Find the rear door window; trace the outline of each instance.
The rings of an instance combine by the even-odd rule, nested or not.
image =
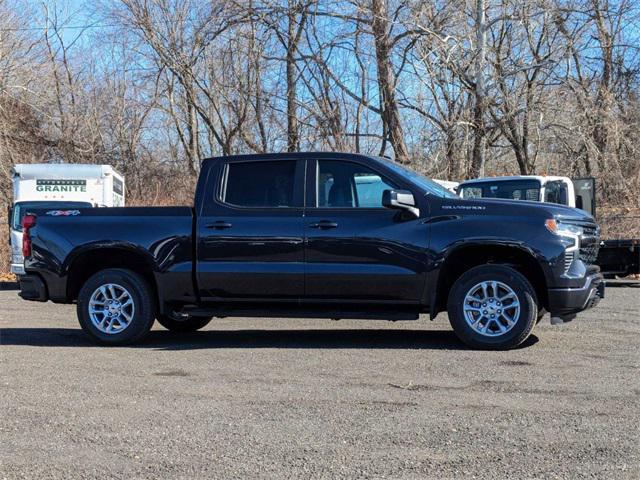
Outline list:
[[[286,208],[295,206],[295,183],[297,162],[293,160],[276,161],[234,162],[226,165],[225,173],[220,198],[224,203],[238,207],[255,208]]]

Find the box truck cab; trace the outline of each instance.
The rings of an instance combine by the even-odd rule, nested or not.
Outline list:
[[[435,182],[442,186],[448,190],[453,193],[457,193],[457,189],[460,184],[459,182],[455,181],[436,179],[431,179]]]
[[[581,209],[595,217],[595,182],[593,177],[576,179],[558,176],[544,176],[528,175],[524,176],[489,177],[470,180],[461,183],[458,188],[459,195],[465,199],[488,198],[495,198],[553,203]]]
[[[30,209],[44,209],[73,211],[73,209],[92,207],[116,207],[125,205],[124,178],[109,165],[63,164],[17,164],[12,168],[13,202],[8,215],[10,230],[11,258],[11,272],[18,275],[24,274],[22,247],[22,230],[21,221]]]

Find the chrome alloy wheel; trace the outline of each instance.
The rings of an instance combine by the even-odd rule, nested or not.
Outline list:
[[[107,334],[116,334],[121,332],[128,327],[133,318],[135,312],[135,308],[131,294],[124,287],[112,283],[108,283],[97,288],[90,297],[88,308],[91,321],[96,328],[100,331]]]
[[[467,292],[464,302],[464,317],[469,326],[476,332],[484,336],[495,337],[503,335],[510,331],[516,324],[520,315],[520,304],[514,290],[504,283],[496,281],[484,281],[474,286]]]

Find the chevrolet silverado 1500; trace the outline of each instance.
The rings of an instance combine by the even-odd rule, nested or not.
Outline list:
[[[242,316],[349,318],[408,320],[445,311],[458,338],[475,348],[510,349],[524,342],[546,310],[557,321],[571,320],[580,311],[594,306],[604,295],[602,276],[594,264],[598,248],[598,229],[592,217],[580,210],[558,205],[513,200],[463,199],[406,167],[383,158],[343,153],[288,153],[211,158],[203,161],[193,207],[172,207],[35,210],[23,219],[23,246],[26,274],[20,278],[22,299],[76,304],[80,325],[94,340],[108,344],[131,343],[146,335],[156,319],[170,331],[192,331],[204,327],[213,317]]]

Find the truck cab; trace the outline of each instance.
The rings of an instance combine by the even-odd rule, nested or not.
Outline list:
[[[460,182],[448,180],[436,179],[431,179],[435,182],[442,186],[448,190],[453,193],[456,193],[458,187],[460,183]]]
[[[553,203],[581,209],[595,217],[595,181],[593,177],[575,179],[559,176],[548,176],[524,175],[516,176],[488,177],[470,180],[461,183],[457,188],[461,197],[466,199],[485,198],[498,198]]]

